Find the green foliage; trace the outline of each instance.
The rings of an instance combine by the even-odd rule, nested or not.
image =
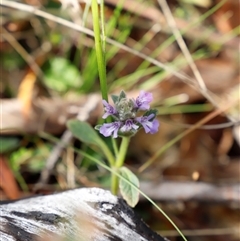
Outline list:
[[[121,102],[119,101],[123,99],[126,98],[126,95],[124,91],[121,91],[119,97],[118,98],[118,102]]]
[[[17,150],[10,155],[10,162],[11,166],[14,171],[18,172],[23,164],[27,166],[30,170],[38,172],[44,167],[45,161],[50,152],[51,148],[51,146],[46,144],[42,145],[37,148],[32,148],[22,147]]]
[[[87,158],[83,156],[81,159],[80,165],[79,167],[87,172],[99,171],[99,170],[95,163],[92,162]],[[99,160],[103,161],[103,156],[101,152],[94,150],[91,148],[90,148],[88,144],[86,144],[82,143],[81,148],[86,154],[90,155],[95,158]],[[77,166],[77,161],[76,164]]]
[[[86,93],[93,90],[95,87],[96,89],[96,81],[98,72],[96,55],[96,51],[93,49],[84,51],[87,52],[87,56],[86,60],[83,64],[82,74],[83,84],[81,87],[81,91]],[[79,52],[78,54],[80,54]]]
[[[63,39],[63,37],[61,33],[53,32],[51,32],[49,36],[49,39],[51,43],[55,46],[56,46],[61,43],[61,42]]]
[[[21,170],[22,166],[23,166],[30,171],[37,172],[41,171],[43,168],[45,164],[46,159],[50,152],[51,146],[46,144],[45,145],[41,145],[36,148],[32,148],[22,147],[15,151],[11,153],[9,158],[10,162],[10,166],[13,171],[16,178],[18,182],[22,189],[22,190],[27,191],[28,189],[27,185],[22,175],[21,174]]]
[[[95,45],[97,62],[99,77],[101,90],[102,96],[103,99],[108,100],[108,91],[106,75],[106,68],[105,49],[105,37],[104,35],[101,39],[101,31],[99,22],[103,22],[104,20],[103,11],[101,11],[101,21],[99,21],[98,6],[97,0],[92,0],[92,7],[93,23],[94,33]],[[103,27],[102,25],[102,33],[103,31],[104,25]],[[101,5],[100,4],[101,8],[103,7],[102,3]]]
[[[10,159],[10,164],[12,169],[17,172],[19,171],[21,165],[31,158],[33,155],[33,150],[29,148],[22,147],[16,151],[15,152],[11,154]]]
[[[177,105],[171,106],[165,105],[157,109],[159,115],[173,114],[180,113],[189,113],[206,112],[214,110],[212,105],[207,103],[208,104],[203,104],[185,105]]]
[[[56,58],[51,58],[49,61],[49,67],[46,69],[45,74],[45,84],[51,89],[57,91],[61,93],[65,93],[67,91],[72,89],[73,90],[80,89],[82,82],[81,76],[76,66],[74,65],[67,59],[59,57],[54,57]]]
[[[119,183],[120,191],[124,199],[125,199],[129,206],[133,207],[138,203],[139,199],[139,193],[138,189],[134,188],[133,185],[138,188],[139,188],[139,181],[135,174],[131,172],[132,171],[125,167],[121,167],[120,169],[120,173],[122,177],[123,177],[131,183],[133,184],[131,185],[123,179],[120,179]]]
[[[49,0],[43,3],[45,3],[45,8],[58,9],[60,9],[61,5],[59,2],[51,0]]]
[[[69,129],[76,138],[89,145],[93,145],[98,147],[105,155],[109,162],[112,167],[118,168],[122,176],[135,186],[139,188],[139,182],[137,177],[127,168],[122,166],[124,162],[125,156],[129,141],[129,138],[123,138],[121,148],[115,161],[112,155],[111,151],[108,147],[98,135],[96,132],[88,123],[77,120],[70,120],[67,124]],[[121,179],[119,184],[120,190],[124,198],[130,206],[134,207],[137,203],[139,199],[139,194],[137,190],[130,185],[125,181]],[[118,181],[115,175],[113,177],[114,181],[114,185],[117,185]],[[122,97],[124,92],[122,92]]]
[[[154,119],[156,116],[158,111],[155,109],[151,109],[149,110],[145,113],[144,114],[143,116],[148,116],[152,114],[154,114],[154,115],[150,120],[150,121]]]
[[[1,142],[0,148],[0,152],[1,154],[4,153],[14,150],[15,148],[19,146],[19,138],[10,136],[0,136],[0,144]]]
[[[111,95],[111,97],[115,105],[118,101],[119,97],[116,95]]]
[[[14,51],[12,51],[6,54],[2,53],[0,58],[2,65],[3,68],[5,68],[10,71],[14,69],[16,69],[24,65],[24,60],[21,55]]]
[[[74,136],[83,142],[90,145],[93,145],[99,148],[99,150],[103,152],[107,158],[111,166],[113,164],[114,160],[113,156],[107,145],[105,143],[98,135],[94,129],[86,122],[81,121],[77,120],[70,120],[67,122],[67,126]]]
[[[83,33],[73,34],[70,28],[66,29],[52,22],[44,25],[45,20],[31,21],[32,23],[40,21],[43,25],[43,29],[35,29],[34,32],[42,43],[51,42],[53,49],[58,51],[59,57],[50,57],[49,61],[49,65],[43,68],[46,86],[60,94],[64,94],[69,91],[88,93],[88,92],[98,90],[99,86],[97,80],[99,70],[103,96],[107,99],[108,90],[114,91],[119,88],[127,90],[134,88],[146,89],[155,88],[154,87],[173,73],[163,70],[156,66],[151,66],[147,60],[140,63],[138,68],[130,74],[125,75],[121,73],[127,67],[132,64],[129,60],[129,55],[123,55],[112,65],[108,66],[108,78],[106,78],[106,64],[119,52],[119,46],[107,45],[105,50],[105,38],[107,36],[123,44],[128,40],[127,45],[132,47],[135,50],[144,53],[147,48],[147,44],[152,37],[152,30],[143,36],[133,44],[135,40],[133,35],[129,38],[132,27],[133,14],[121,11],[124,0],[118,2],[111,17],[105,23],[102,8],[100,19],[98,15],[99,11],[97,1],[93,1],[95,5],[95,9],[93,12],[93,17],[95,28],[95,36],[96,50],[91,44],[92,39],[89,41],[89,36],[84,35]],[[103,163],[102,152],[109,162],[112,173],[116,171],[115,175],[121,174],[119,183],[121,192],[125,199],[133,206],[139,194],[133,191],[138,182],[137,177],[129,170],[122,166],[125,159],[125,154],[121,156],[120,151],[116,147],[116,143],[112,143],[114,148],[114,155],[104,141],[96,133],[91,126],[79,121],[69,121],[68,126],[72,133],[76,137],[86,144],[81,146],[82,149],[86,147],[86,153]],[[49,153],[48,145],[44,143],[46,149],[37,147],[25,148],[21,148],[13,152],[10,157],[11,165],[20,184],[24,188],[20,174],[21,166],[27,164],[29,168],[35,171],[40,171],[43,167],[46,157]],[[209,57],[208,51],[200,46],[204,44],[216,52],[220,50],[221,46],[221,42],[208,42],[208,37],[210,34],[210,28],[206,28],[207,31],[202,33],[202,37],[194,40],[189,47],[193,60]],[[162,107],[158,108],[158,113],[162,114],[207,111],[212,110],[212,106],[208,104],[200,105],[173,106],[182,102],[168,103],[165,100]],[[8,71],[17,70],[20,72],[25,63],[24,59],[16,51],[12,51],[0,57],[3,62],[3,66]],[[184,28],[180,30],[182,35],[189,33],[193,27],[199,24],[214,12],[225,2],[221,1],[204,14],[197,10],[198,14],[197,18]],[[1,147],[0,152],[5,153],[14,150],[19,144],[19,139],[11,137],[10,138],[0,137]],[[161,44],[153,51],[148,55],[157,60],[163,51],[175,41],[175,36],[169,33],[169,38]],[[67,10],[60,11],[61,3],[51,0],[46,2],[44,6],[47,12],[54,11],[59,18],[64,12],[64,17],[68,18],[71,16],[66,16]],[[176,71],[180,70],[188,64],[186,60],[179,54],[171,63],[164,64]],[[190,8],[176,8],[176,13],[179,13],[179,17],[192,20],[196,12],[192,13],[194,6]],[[180,136],[170,143],[162,147],[157,154],[161,153],[182,137]],[[71,49],[77,42],[77,49],[74,57],[69,58]],[[89,159],[87,156],[83,160],[83,166],[91,170],[92,166],[86,164]],[[87,18],[88,12],[84,12],[83,26],[90,20]],[[89,151],[91,146],[97,147],[100,152]],[[111,96],[115,104],[118,100],[118,96]],[[194,0],[185,0],[181,2],[197,2]],[[229,35],[224,41],[233,37]],[[49,31],[47,35],[43,34],[45,31]],[[144,77],[145,81],[138,81]],[[106,29],[106,36],[104,32],[104,26]],[[89,42],[87,46],[82,43]],[[32,56],[36,57],[34,50]],[[118,161],[118,165],[116,168],[116,161]],[[68,29],[68,33],[63,32]],[[121,176],[125,178],[121,180]]]
[[[100,147],[104,144],[102,140],[90,125],[86,122],[81,121],[77,120],[71,120],[67,122],[68,129],[69,128],[74,136],[83,142],[91,145],[95,145],[99,147]]]

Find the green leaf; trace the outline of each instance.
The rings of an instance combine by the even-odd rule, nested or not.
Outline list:
[[[156,117],[158,110],[154,109],[151,109],[147,111],[143,116],[148,116],[152,114],[154,114],[154,118],[153,116],[150,120],[151,121]]]
[[[99,131],[102,125],[103,124],[99,124],[95,126],[94,129]]]
[[[80,140],[85,143],[94,145],[100,147],[101,151],[105,154],[110,165],[113,166],[114,164],[114,158],[110,150],[103,140],[99,137],[97,133],[93,128],[94,127],[90,126],[87,122],[80,121],[75,119],[74,120],[70,120],[67,122],[67,126],[70,131],[72,132],[73,136],[74,136]]]
[[[70,89],[75,89],[73,90],[79,89],[82,84],[82,80],[79,71],[76,66],[75,66],[68,60],[64,58],[57,57],[49,60],[49,68],[45,70],[45,76],[44,80],[46,85],[50,88],[56,91],[61,92],[65,92],[69,90]]]
[[[120,96],[115,95],[111,95],[111,97],[115,105],[118,101],[119,97]]]
[[[139,199],[139,191],[133,187],[123,179],[120,179],[119,183],[120,191],[124,199],[128,204],[129,206],[133,207],[138,203]],[[121,175],[135,186],[138,188],[139,188],[139,181],[135,174],[125,167],[121,167],[120,170]]]
[[[13,171],[18,172],[19,172],[20,168],[21,165],[24,164],[33,157],[33,149],[31,149],[24,147],[22,147],[20,148],[12,153],[11,152],[10,159],[10,165]]]
[[[126,98],[126,95],[124,91],[121,91],[121,92],[118,98],[118,102],[120,102],[121,99]]]
[[[0,144],[1,142],[0,149],[0,153],[4,153],[12,150],[19,146],[19,142],[20,142],[19,138],[15,137],[5,136],[1,136],[0,139]]]
[[[90,126],[87,122],[80,121],[75,119],[74,120],[70,120],[67,122],[67,126],[74,136],[80,140],[85,143],[90,144],[96,145],[101,147],[103,143],[103,142],[96,132],[93,128],[94,127]]]

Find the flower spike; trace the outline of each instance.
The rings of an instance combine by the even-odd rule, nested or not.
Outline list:
[[[143,127],[146,133],[155,134],[158,130],[159,126],[159,122],[155,119],[157,111],[153,109],[150,109],[150,102],[154,99],[151,93],[141,90],[139,96],[135,99],[128,99],[124,91],[121,91],[120,96],[112,95],[113,103],[114,101],[114,106],[110,105],[105,99],[102,102],[104,106],[104,110],[105,112],[102,118],[105,119],[109,116],[113,117],[115,121],[111,123],[104,123],[106,124],[96,126],[96,128],[100,133],[106,137],[113,136],[113,138],[117,138],[119,136],[131,136],[135,134],[139,129]],[[146,111],[143,116],[137,117],[137,111],[145,111]]]

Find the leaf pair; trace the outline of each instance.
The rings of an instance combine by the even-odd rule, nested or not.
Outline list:
[[[93,145],[99,148],[103,153],[106,157],[112,169],[113,168],[115,167],[115,159],[113,155],[104,141],[100,138],[96,132],[88,123],[77,120],[69,120],[67,124],[68,128],[72,132],[73,136],[85,143],[91,145]],[[121,177],[119,183],[120,191],[123,197],[130,206],[133,207],[136,205],[139,199],[139,191],[135,187],[139,188],[139,183],[138,179],[129,169],[125,167],[121,167],[119,170]]]

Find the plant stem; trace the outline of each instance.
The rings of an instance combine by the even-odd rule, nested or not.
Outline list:
[[[93,23],[94,33],[95,43],[97,62],[98,66],[100,83],[102,95],[102,98],[108,101],[108,93],[106,75],[106,68],[104,47],[105,45],[102,40],[101,37],[99,19],[98,5],[97,0],[92,0],[92,7]],[[103,15],[100,16],[103,18]],[[103,22],[103,21],[104,20],[100,21]]]
[[[118,155],[116,161],[115,166],[118,168],[120,168],[124,163],[128,147],[130,139],[129,137],[122,137],[122,140]]]
[[[115,157],[116,156],[117,157],[119,152],[117,144],[115,139],[113,138],[111,138],[112,142],[113,149]]]
[[[114,156],[106,144],[104,143],[105,144],[101,145],[102,150],[106,157],[108,161],[110,166],[113,167],[115,164],[115,160]]]
[[[117,195],[118,189],[118,183],[119,179],[116,174],[115,175],[112,171],[111,178],[111,191],[113,195]],[[113,169],[118,173],[118,169],[117,171],[114,167]]]
[[[123,166],[125,159],[129,143],[130,139],[129,137],[122,137],[122,141],[121,144],[116,160],[115,164],[113,168],[118,172],[118,169]],[[111,189],[113,194],[116,195],[118,191],[118,182],[119,178],[114,174],[112,172]]]
[[[100,84],[102,96],[102,99],[108,101],[108,92],[106,74],[106,54],[105,50],[106,40],[105,30],[104,23],[104,4],[103,0],[101,0],[100,7],[100,17],[101,15],[100,21],[99,20],[99,16],[98,5],[97,0],[92,0],[92,8],[93,24],[94,32],[95,44],[97,61],[99,73]],[[117,150],[116,146],[116,140],[112,138],[112,142],[115,153],[115,155]],[[113,161],[111,160],[111,156],[110,154],[110,159],[108,155],[108,162],[109,160],[111,167]],[[106,121],[109,123],[111,122],[111,118],[109,116]],[[101,21],[102,36],[101,33],[100,26],[99,22]],[[113,184],[116,185],[118,184]]]
[[[104,13],[104,0],[101,0],[100,3],[100,17],[101,23],[102,39],[102,48],[104,55],[103,55],[105,66],[106,64],[106,36],[105,29],[104,18],[105,20]]]

